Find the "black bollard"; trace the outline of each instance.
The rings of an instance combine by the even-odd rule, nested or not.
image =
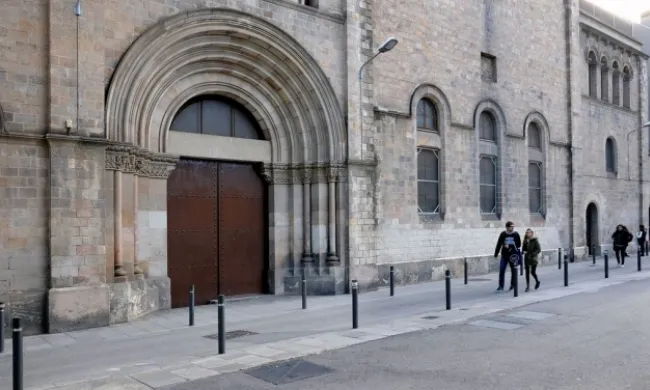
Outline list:
[[[194,317],[195,297],[195,287],[193,284],[190,288],[189,293],[189,326],[194,326]]]
[[[558,248],[558,269],[561,269],[562,262],[561,264],[562,258],[561,260],[562,256],[562,248]]]
[[[5,317],[5,304],[2,302],[0,302],[0,353],[4,353],[4,343],[5,333],[4,335],[5,323],[4,319]]]
[[[23,338],[21,322],[21,318],[13,318],[13,332],[12,336],[13,356],[13,390],[23,390]]]
[[[302,308],[303,310],[307,309],[307,283],[305,275],[303,271],[301,281],[301,288]]]
[[[641,272],[642,268],[641,257],[641,250],[637,251],[637,268],[638,272]]]
[[[468,283],[468,265],[467,258],[464,258],[464,284],[467,285]]]
[[[353,329],[357,329],[358,327],[358,283],[355,279],[352,282],[352,325]]]
[[[566,257],[565,255],[564,266],[564,286],[567,287],[568,287],[569,283],[568,262]]]
[[[225,313],[224,302],[225,298],[224,295],[219,295],[218,300],[218,354],[225,354]]]
[[[445,282],[446,302],[446,310],[451,310],[451,281],[450,270],[446,270],[445,273]]]
[[[605,278],[607,278],[609,277],[608,260],[608,250],[605,250],[604,253],[604,262]]]
[[[390,287],[390,296],[394,296],[394,266],[390,266],[390,273],[389,277]]]
[[[574,261],[574,248],[571,248],[569,251],[569,262],[573,263]]]
[[[594,246],[592,246],[592,264],[595,265],[596,263],[596,247]]]
[[[518,273],[515,271],[512,276],[513,280],[513,293],[514,297],[518,297],[518,286],[519,282],[518,277]]]

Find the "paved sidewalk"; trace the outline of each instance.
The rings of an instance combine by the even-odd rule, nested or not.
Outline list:
[[[111,327],[61,334],[25,337],[25,381],[27,389],[149,389],[277,361],[343,347],[402,333],[431,328],[485,314],[586,291],[592,291],[611,285],[650,277],[650,272],[636,272],[636,260],[621,270],[612,268],[609,279],[603,279],[602,259],[595,268],[588,262],[570,264],[570,287],[563,287],[563,273],[554,266],[542,267],[539,272],[543,287],[538,291],[524,294],[521,281],[520,297],[514,299],[511,293],[494,294],[496,274],[478,276],[465,287],[461,278],[452,282],[453,311],[444,311],[444,283],[438,282],[396,288],[396,297],[389,297],[387,289],[360,295],[360,329],[351,331],[350,295],[329,297],[308,297],[308,310],[300,310],[300,297],[264,297],[227,303],[227,331],[239,330],[256,334],[228,340],[226,355],[217,356],[217,341],[206,337],[216,333],[216,306],[196,307],[196,327],[187,327],[187,308],[154,314],[140,321]],[[11,388],[11,346],[8,342],[7,353],[0,355],[0,388]],[[422,319],[428,315],[439,317],[432,320]],[[647,269],[650,262],[644,260]]]

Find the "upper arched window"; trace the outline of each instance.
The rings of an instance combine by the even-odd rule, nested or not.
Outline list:
[[[597,77],[598,63],[596,55],[593,51],[589,53],[588,59],[589,73],[588,71],[589,92],[589,96],[593,97],[597,97]]]
[[[489,112],[485,111],[481,113],[479,120],[479,139],[484,140],[496,142],[497,140],[496,123],[493,116]]]
[[[611,137],[606,140],[605,153],[606,171],[612,173],[616,173],[616,148],[614,140]]]
[[[528,146],[532,148],[539,149],[541,149],[542,144],[540,128],[539,127],[536,123],[530,123],[528,127]]]
[[[600,65],[601,67],[600,73],[601,71],[601,100],[605,101],[609,101],[609,68],[606,57],[602,56]]]
[[[631,74],[630,70],[628,66],[624,66],[623,71],[623,107],[630,109],[630,88]]]
[[[240,104],[230,99],[216,96],[200,96],[189,101],[181,108],[174,118],[171,125],[170,130],[182,132],[231,137],[253,139],[264,139],[257,122],[253,116]]]
[[[418,129],[429,131],[438,131],[438,112],[436,107],[433,102],[427,99],[422,99],[418,102],[417,111],[417,125]]]
[[[615,60],[612,65],[612,103],[616,105],[621,105],[620,98],[620,93],[621,95],[620,86],[620,71],[618,63]]]

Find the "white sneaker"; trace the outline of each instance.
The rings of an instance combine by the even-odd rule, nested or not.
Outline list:
[[[621,265],[620,268],[624,268],[624,265]]]

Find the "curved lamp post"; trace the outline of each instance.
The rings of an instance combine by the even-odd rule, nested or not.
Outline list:
[[[634,133],[642,130],[645,128],[650,128],[650,122],[649,122],[644,125],[640,127],[637,129],[630,131],[626,136],[627,157],[627,167],[628,179],[629,181],[631,177],[630,174],[630,153],[629,136]]]
[[[360,122],[359,137],[359,144],[361,147],[361,142],[363,135],[363,110],[362,106],[363,102],[363,98],[362,94],[363,86],[362,82],[363,80],[363,71],[365,67],[375,59],[379,55],[390,51],[398,44],[398,40],[394,37],[390,37],[383,42],[379,47],[374,55],[362,64],[360,68],[358,73],[359,91],[359,118]]]

